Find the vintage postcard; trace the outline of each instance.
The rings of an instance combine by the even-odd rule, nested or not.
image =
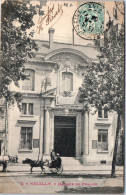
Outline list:
[[[0,82],[0,194],[9,193],[52,194],[56,193],[97,194],[119,194],[124,193],[124,82],[124,42],[125,38],[124,33],[124,1],[93,1],[23,0],[1,0],[1,51]]]

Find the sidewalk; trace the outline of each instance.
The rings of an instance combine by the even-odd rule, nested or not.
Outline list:
[[[63,164],[63,173],[61,174],[68,175],[104,175],[109,176],[111,173],[111,165],[107,165],[91,166],[80,166],[82,167],[76,166],[64,166]],[[26,173],[26,174],[30,173],[30,165],[26,164],[23,164],[19,163],[17,164],[9,164],[7,168],[8,173],[11,172],[15,173],[13,172]],[[116,166],[116,175],[120,175],[120,176],[122,175],[123,177],[123,173],[124,167],[122,166]],[[41,168],[39,167],[34,167],[33,169],[33,173],[35,173],[36,172],[40,174],[41,172]],[[45,169],[45,173],[49,173],[50,172],[48,167],[44,167]],[[0,166],[0,173],[2,170],[2,166]]]

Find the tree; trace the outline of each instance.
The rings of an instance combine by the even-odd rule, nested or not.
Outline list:
[[[19,107],[22,97],[21,93],[19,93],[13,92],[9,90],[9,85],[13,82],[18,88],[19,86],[19,81],[21,80],[28,79],[28,75],[25,75],[24,71],[25,71],[24,63],[26,62],[28,58],[30,58],[34,57],[35,53],[38,49],[37,45],[33,39],[32,40],[34,32],[29,29],[34,26],[33,17],[38,13],[42,15],[44,13],[43,12],[39,6],[33,6],[30,2],[29,0],[5,0],[1,7],[2,12],[1,17],[1,55],[1,75],[0,94],[0,98],[4,97],[6,101],[10,104],[12,104],[16,101]]]
[[[120,120],[120,116],[125,113],[124,112],[124,30],[122,26],[122,28],[119,32],[116,28],[115,32],[113,28],[113,30],[108,38],[106,38],[105,43],[103,48],[101,48],[101,56],[99,56],[99,64],[92,63],[92,64],[87,67],[87,72],[84,78],[84,82],[82,87],[80,89],[81,93],[80,98],[80,102],[86,102],[85,105],[85,109],[90,108],[90,106],[94,106],[98,109],[99,108],[105,108],[109,111],[116,111],[118,115],[116,133],[115,143],[113,156],[112,165],[112,169],[111,176],[114,177],[115,175],[116,158],[118,142],[119,132],[121,123]]]

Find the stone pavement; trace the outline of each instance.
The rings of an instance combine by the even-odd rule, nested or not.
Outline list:
[[[110,178],[110,177],[106,175],[102,176],[102,175],[98,176],[94,175],[87,176],[83,175],[70,175],[65,171],[65,174],[61,175],[46,174],[40,175],[40,170],[36,170],[31,174],[30,175],[28,171],[24,172],[23,171],[19,172],[14,172],[12,171],[5,173],[0,172],[0,193],[7,193],[11,194],[16,193],[21,193],[25,194],[27,193],[34,194],[38,193],[43,194],[48,193],[52,194],[55,193],[59,193],[63,194],[70,193],[74,194],[74,193],[78,194],[83,193],[90,194],[111,194],[115,193],[118,194],[123,193],[124,190],[123,185],[123,177],[121,176],[116,176],[116,178]],[[15,167],[17,166],[13,166],[13,168]],[[73,173],[74,174],[74,170]]]
[[[63,165],[63,173],[61,174],[68,175],[108,175],[108,177],[111,173],[111,165],[109,165],[89,166],[85,165],[87,166],[69,166]],[[22,163],[15,164],[11,164],[9,162],[7,169],[7,171],[8,173],[13,172],[18,173],[16,172],[22,173],[26,173],[26,174],[30,173],[30,165],[26,164],[20,164]],[[123,175],[123,170],[124,170],[123,166],[116,166],[116,175],[121,175],[119,176]],[[37,172],[39,173],[41,172],[41,168],[39,167],[34,167],[33,170],[33,172]],[[47,167],[45,167],[45,173],[47,173],[49,172],[49,168]],[[0,166],[0,173],[2,170],[2,166]]]
[[[34,173],[30,174],[30,166],[26,164],[23,164],[19,163],[17,164],[8,164],[8,172],[6,173],[1,172],[2,170],[2,166],[0,166],[0,193],[29,193],[33,194],[38,193],[42,194],[43,193],[59,193],[63,194],[68,193],[74,193],[78,194],[83,193],[89,194],[88,193],[102,194],[106,193],[107,194],[111,194],[115,193],[118,194],[122,193],[124,189],[123,186],[124,184],[123,179],[124,181],[123,174],[123,167],[121,166],[117,166],[116,169],[116,177],[114,178],[110,178],[111,170],[111,165],[88,166],[69,166],[63,164],[64,170],[62,174],[60,175],[54,175],[50,172],[48,167],[44,167],[46,168],[45,174],[40,175],[41,171],[40,167],[38,168],[33,168],[33,172]],[[46,184],[51,183],[51,186]]]

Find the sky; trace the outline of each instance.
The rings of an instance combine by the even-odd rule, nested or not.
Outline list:
[[[34,39],[47,40],[49,39],[48,31],[50,27],[55,29],[54,36],[54,41],[59,42],[72,43],[73,41],[73,26],[72,19],[75,12],[81,3],[85,3],[85,1],[75,1],[56,1],[52,0],[54,1],[47,1],[46,5],[42,5],[42,8],[44,12],[44,15],[41,17],[38,15],[35,16],[34,19],[35,26],[32,28],[35,32],[34,37]],[[110,16],[112,21],[113,17],[113,8],[115,7],[115,3],[114,1],[99,1],[100,4],[102,2],[105,8],[104,11],[104,29],[106,28],[106,24],[109,20],[109,16]],[[80,38],[74,30],[74,38],[75,44],[93,45],[93,41],[91,40],[85,40],[84,38]],[[37,5],[35,4],[40,4],[40,0],[36,1],[32,0],[32,4]],[[48,22],[47,19],[48,13],[51,17],[51,21]],[[122,14],[119,19],[120,21],[121,23],[122,21]],[[40,29],[41,26],[41,31]],[[52,18],[53,16],[53,20]]]

